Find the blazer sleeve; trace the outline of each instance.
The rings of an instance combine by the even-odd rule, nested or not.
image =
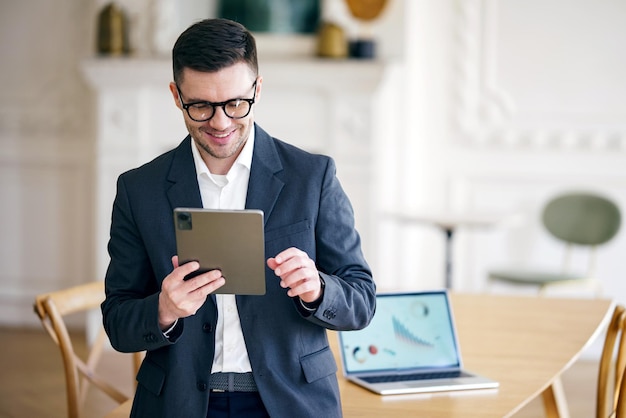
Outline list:
[[[324,296],[320,305],[314,313],[309,315],[309,320],[330,329],[339,330],[351,330],[363,328],[369,324],[375,312],[375,296],[376,290],[371,271],[362,253],[360,237],[355,227],[353,208],[336,175],[336,169],[333,159],[329,158],[323,178],[318,215],[315,226],[316,254],[316,264],[325,284]]]
[[[150,263],[150,259],[134,215],[129,199],[124,174],[117,181],[117,193],[113,205],[110,237],[108,248],[111,259],[106,273],[105,282],[106,300],[102,303],[103,323],[112,345],[117,350],[123,352],[133,352],[156,349],[173,343],[163,335],[158,323],[158,304],[159,290],[155,285],[161,282],[156,280],[154,270]],[[175,333],[178,336],[183,325],[180,320]]]

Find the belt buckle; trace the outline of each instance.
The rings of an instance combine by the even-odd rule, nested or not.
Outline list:
[[[224,393],[226,392],[226,390],[220,389],[211,389],[211,392]]]

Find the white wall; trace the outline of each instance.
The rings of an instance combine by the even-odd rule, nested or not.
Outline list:
[[[382,17],[379,33],[382,57],[406,61],[402,102],[388,104],[400,118],[376,121],[395,135],[381,136],[374,148],[373,175],[384,173],[380,211],[402,210],[523,211],[529,222],[521,226],[480,231],[460,230],[455,241],[455,282],[460,290],[476,291],[482,287],[488,267],[516,260],[553,264],[559,256],[557,246],[541,229],[535,217],[542,202],[553,192],[570,187],[594,187],[612,195],[626,209],[625,132],[626,55],[618,53],[626,38],[626,5],[618,0],[391,0],[391,6]],[[95,97],[80,71],[81,62],[94,54],[95,15],[101,3],[70,0],[52,2],[34,0],[0,3],[0,28],[2,35],[0,71],[5,82],[0,100],[0,189],[4,197],[0,212],[0,324],[37,323],[30,307],[36,293],[95,278],[93,232],[109,225],[94,225],[93,171],[96,130]],[[379,226],[381,250],[376,275],[382,289],[439,287],[443,282],[443,236],[429,226],[402,226],[382,217]],[[600,252],[600,273],[606,295],[626,303],[626,287],[620,279],[625,270],[626,234],[622,233]],[[149,13],[141,13],[149,0],[126,0],[136,36],[142,42],[136,51],[151,54]]]
[[[2,198],[0,212],[0,323],[12,324],[35,323],[31,307],[36,293],[83,281],[90,275],[93,256],[91,251],[92,207],[90,162],[93,143],[92,95],[82,80],[78,65],[79,60],[92,50],[91,30],[93,13],[88,2],[66,0],[57,2],[35,1],[10,1],[0,3],[1,56],[0,67],[3,83],[0,99],[0,187]]]
[[[409,178],[415,180],[414,193],[407,193],[405,205],[417,211],[428,208],[456,211],[518,212],[524,215],[524,222],[514,227],[480,231],[460,230],[454,245],[457,288],[473,291],[481,289],[489,267],[515,261],[557,266],[560,262],[560,246],[544,233],[537,220],[541,204],[552,194],[569,188],[591,188],[610,195],[626,209],[626,170],[624,166],[626,145],[626,81],[622,76],[626,67],[626,56],[617,52],[619,46],[626,38],[626,29],[621,23],[626,15],[626,4],[617,0],[586,1],[552,0],[548,2],[526,1],[459,0],[446,2],[428,1],[411,2],[416,19],[410,39],[416,42],[409,53],[409,73],[416,76],[410,89],[418,98],[418,115],[411,127],[410,161],[403,165]],[[443,260],[436,250],[443,247],[441,233],[416,225],[413,232],[403,234],[422,251],[407,247],[402,259],[408,260],[403,275],[417,270],[426,276],[421,283],[428,287],[441,282]],[[607,296],[626,302],[626,287],[621,279],[626,267],[622,254],[626,248],[626,234],[622,233],[599,252],[599,273]]]

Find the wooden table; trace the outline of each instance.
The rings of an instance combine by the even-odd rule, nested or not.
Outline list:
[[[499,381],[501,386],[498,390],[439,393],[431,395],[405,395],[379,396],[346,381],[339,370],[339,384],[345,417],[374,417],[389,416],[443,418],[495,418],[510,417],[539,395],[543,396],[546,406],[546,417],[565,417],[567,412],[552,389],[552,382],[558,382],[560,376],[603,331],[609,322],[614,306],[613,301],[602,299],[567,299],[542,297],[460,294],[452,293],[451,299],[466,368]],[[128,417],[131,404],[129,400],[106,417],[111,418]],[[331,345],[337,354],[337,337],[331,332]],[[558,415],[559,405],[563,415]]]

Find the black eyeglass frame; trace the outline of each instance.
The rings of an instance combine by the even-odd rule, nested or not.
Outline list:
[[[250,113],[252,107],[256,100],[256,89],[258,78],[256,78],[252,86],[254,93],[253,98],[250,99],[246,98],[235,98],[222,102],[199,101],[188,103],[183,103],[182,94],[178,85],[176,87],[181,105],[191,119],[197,122],[208,122],[215,114],[216,107],[221,107],[226,116],[232,119],[241,119],[247,117]],[[230,116],[226,111],[226,105],[236,101],[245,101],[250,105],[245,115],[241,116]],[[209,117],[204,119],[196,119],[190,114],[189,109],[190,107],[200,104],[210,106],[214,110]]]

